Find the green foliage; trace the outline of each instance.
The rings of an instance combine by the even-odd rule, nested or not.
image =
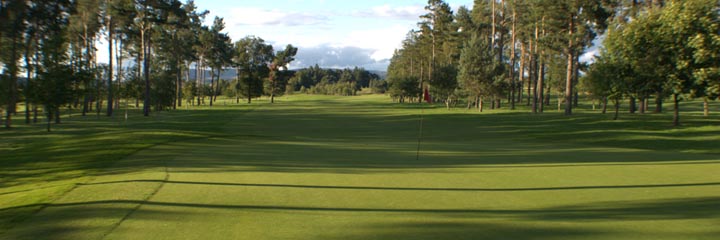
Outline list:
[[[714,1],[690,0],[688,1],[672,1],[663,9],[659,19],[662,26],[660,34],[668,39],[666,46],[674,58],[675,71],[669,75],[673,81],[672,85],[674,92],[687,93],[694,97],[706,97],[716,98],[720,93],[719,89],[720,77],[720,15],[718,11],[720,3]]]
[[[596,62],[591,66],[584,80],[587,81],[587,85],[588,89],[596,99],[601,100],[608,98],[616,100],[622,99],[628,92],[629,79],[631,79],[635,76],[630,64],[625,63],[620,59],[614,59],[598,58]]]
[[[411,102],[415,99],[420,99],[420,98],[424,90],[420,88],[420,79],[413,77],[393,77],[388,77],[388,89],[387,93],[396,101],[401,103],[406,102]]]
[[[503,70],[502,66],[499,62],[495,61],[495,57],[491,50],[489,40],[485,38],[477,36],[473,36],[465,45],[461,55],[460,60],[458,79],[461,87],[470,93],[475,97],[491,97],[496,96],[503,91],[502,87],[499,83],[502,79]]]
[[[304,88],[308,93],[315,94],[354,96],[363,88],[370,87],[370,81],[381,79],[378,75],[370,72],[363,68],[345,69],[323,69],[316,65],[305,69],[301,69],[294,72],[292,77],[289,81],[289,85],[292,86],[294,91],[300,91]]]
[[[196,82],[185,82],[183,85],[183,90],[182,88],[183,93],[182,96],[183,96],[186,103],[192,103],[195,99],[197,96],[198,91]],[[225,91],[228,92],[230,91]]]
[[[269,65],[273,59],[273,49],[271,45],[265,43],[264,39],[252,36],[249,36],[235,42],[235,55],[233,59],[237,70],[239,82],[239,90],[242,96],[246,98],[250,102],[252,98],[256,98],[262,96],[264,89],[264,80],[268,78],[270,73]]]
[[[382,94],[386,93],[388,89],[388,85],[387,81],[381,80],[371,80],[369,84],[370,90],[371,88],[372,93],[377,94]]]
[[[299,49],[291,45],[287,45],[285,49],[276,53],[273,57],[272,63],[269,65],[270,71],[268,78],[268,81],[265,86],[265,94],[271,96],[271,102],[273,102],[275,96],[280,96],[286,92],[285,88],[288,84],[290,77],[292,77],[292,73],[287,71],[287,69],[290,63],[294,61],[298,50]]]
[[[717,90],[718,69],[720,69],[718,54],[720,46],[718,3],[709,1],[671,1],[664,7],[655,7],[636,14],[632,21],[621,18],[617,21],[614,30],[609,31],[602,56],[607,62],[600,62],[595,74],[609,77],[608,81],[622,81],[622,94],[633,97],[645,98],[652,93],[657,93],[659,99],[664,98],[664,94],[672,94],[675,100],[675,125],[679,125],[679,112],[677,100],[681,98],[702,97],[717,98]],[[595,95],[607,95],[606,91],[617,92],[606,87],[595,87]],[[593,76],[591,82],[603,77]],[[615,74],[610,78],[608,74]],[[613,67],[616,72],[612,73]]]

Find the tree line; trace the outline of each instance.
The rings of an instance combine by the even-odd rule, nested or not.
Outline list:
[[[720,48],[718,2],[701,0],[679,1],[645,0],[569,0],[556,1],[534,0],[475,0],[472,8],[460,7],[455,13],[444,0],[428,0],[427,14],[421,16],[417,29],[409,32],[400,49],[396,50],[388,69],[389,94],[398,102],[422,101],[423,89],[428,88],[437,101],[444,102],[448,108],[461,100],[466,100],[469,108],[474,107],[482,111],[486,102],[494,108],[506,103],[514,110],[517,104],[526,104],[533,113],[540,113],[550,107],[551,96],[557,96],[558,109],[570,116],[578,104],[579,94],[584,93],[604,102],[608,99],[618,102],[628,98],[634,110],[639,99],[644,113],[650,98],[656,98],[657,111],[661,111],[663,100],[671,96],[677,103],[681,98],[702,97],[708,100],[717,99],[718,84],[717,69]],[[594,64],[580,62],[580,56],[602,35],[607,36],[601,52]],[[683,21],[675,20],[682,15]]]
[[[220,73],[223,69],[236,68],[238,74],[234,82],[236,94],[251,99],[265,93],[272,98],[283,88],[289,65],[299,50],[291,45],[277,52],[260,38],[252,36],[233,42],[224,30],[224,18],[216,17],[211,26],[203,25],[209,11],[199,11],[193,1],[182,2],[178,0],[68,0],[48,1],[15,0],[0,2],[0,63],[3,67],[0,82],[0,101],[5,111],[5,127],[10,128],[19,103],[25,102],[25,123],[37,122],[37,112],[40,107],[47,118],[49,131],[51,120],[60,123],[60,108],[67,107],[82,109],[83,116],[91,113],[94,104],[97,115],[104,108],[104,115],[111,117],[122,99],[134,98],[143,102],[143,115],[148,116],[151,110],[176,109],[191,97],[197,105],[208,101],[211,106],[221,91]],[[97,42],[102,38],[108,42],[108,64],[97,64]],[[193,66],[197,75],[192,83],[190,73]]]
[[[372,88],[375,93],[384,93],[384,87],[379,75],[368,71],[363,68],[356,67],[352,69],[348,68],[344,69],[323,69],[317,65],[296,71],[290,80],[288,88],[289,93],[290,91],[313,94],[355,96],[363,88]]]
[[[605,110],[609,99],[614,103],[616,120],[620,103],[623,99],[629,99],[631,112],[639,111],[643,113],[649,110],[649,101],[654,95],[655,101],[655,112],[662,112],[663,100],[669,97],[673,104],[674,125],[680,125],[680,115],[679,102],[684,99],[703,98],[705,117],[709,114],[709,101],[717,99],[720,95],[720,5],[715,1],[692,0],[642,5],[634,5],[628,8],[620,9],[607,34],[605,45],[596,62],[590,66],[585,81],[587,88],[595,98],[604,102]]]

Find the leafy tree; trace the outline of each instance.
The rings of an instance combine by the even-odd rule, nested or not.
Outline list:
[[[679,125],[679,101],[681,97],[716,97],[718,93],[718,77],[720,77],[720,52],[720,26],[718,9],[720,8],[720,3],[715,1],[689,0],[687,1],[670,1],[663,10],[660,19],[662,26],[660,36],[664,36],[668,44],[666,46],[672,53],[675,71],[671,72],[668,84],[672,92],[674,104],[674,126]]]
[[[388,77],[388,92],[393,99],[400,103],[405,103],[406,99],[411,101],[416,96],[422,94],[422,90],[419,86],[420,81],[419,78],[411,76],[397,77]]]
[[[220,75],[224,67],[230,65],[234,54],[231,41],[229,37],[226,33],[222,33],[225,27],[224,21],[222,18],[216,17],[210,30],[201,40],[201,44],[210,46],[209,51],[205,52],[204,60],[206,61],[207,66],[211,67],[211,86],[210,105],[211,107],[218,94],[219,90]]]
[[[273,49],[271,45],[265,43],[263,39],[253,36],[249,36],[235,42],[235,51],[234,62],[237,72],[237,81],[239,81],[241,91],[243,96],[247,98],[249,104],[252,102],[252,98],[256,98],[262,96],[263,90],[263,80],[268,77],[269,73],[268,65],[273,61]]]
[[[194,100],[198,91],[196,82],[186,82],[183,86],[183,92],[182,96],[183,96],[186,103],[189,104],[194,105]]]
[[[285,90],[281,88],[286,86],[289,76],[284,72],[288,70],[288,65],[293,61],[294,61],[298,51],[298,48],[294,47],[291,45],[287,45],[285,49],[276,53],[273,57],[272,62],[269,67],[270,71],[268,79],[268,92],[271,99],[271,103],[274,103],[274,97],[285,92]]]
[[[435,99],[444,99],[447,109],[450,109],[450,104],[454,95],[453,95],[458,85],[457,78],[458,72],[457,68],[453,65],[449,64],[445,64],[440,66],[436,67],[430,82],[432,92]]]
[[[501,91],[498,81],[502,81],[502,65],[496,61],[495,56],[491,51],[489,39],[476,36],[473,36],[465,45],[461,55],[459,69],[459,79],[460,85],[468,91],[472,96],[477,98],[478,110],[483,112],[483,100],[487,97],[496,97],[498,92]]]
[[[628,91],[628,79],[634,78],[634,73],[630,64],[626,62],[623,62],[622,58],[618,58],[613,56],[607,56],[610,55],[606,51],[603,55],[607,57],[599,57],[596,61],[590,68],[586,77],[589,89],[594,95],[603,100],[603,113],[606,112],[608,99],[612,99],[614,103],[615,114],[613,119],[618,120],[620,102]]]

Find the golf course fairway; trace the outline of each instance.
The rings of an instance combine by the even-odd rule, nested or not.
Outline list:
[[[415,239],[719,239],[720,233],[720,124],[715,120],[689,116],[684,126],[673,130],[665,115],[636,115],[617,122],[596,112],[581,112],[569,118],[553,111],[536,116],[523,111],[480,112],[416,104],[392,104],[387,96],[373,95],[356,97],[290,96],[279,99],[277,103],[225,104],[202,108],[153,113],[154,118],[131,117],[129,121],[74,117],[51,133],[42,133],[42,127],[19,129],[17,135],[33,132],[33,140],[5,133],[1,152],[5,156],[0,198],[0,214],[6,219],[0,239],[339,239]],[[423,116],[422,139],[418,142],[421,112]],[[95,129],[90,132],[75,132],[82,126]],[[36,173],[38,167],[55,169]],[[134,140],[145,144],[130,146]]]

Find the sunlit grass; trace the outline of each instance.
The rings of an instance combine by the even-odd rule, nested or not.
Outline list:
[[[47,134],[42,126],[22,126],[10,131],[1,131],[0,234],[1,239],[196,239],[533,239],[711,239],[716,236],[720,217],[720,149],[720,120],[715,112],[707,119],[695,102],[688,102],[681,127],[671,128],[671,114],[622,114],[620,122],[585,105],[569,118],[552,111],[532,116],[522,104],[517,111],[502,109],[479,112],[462,108],[447,110],[444,105],[394,104],[386,96],[372,95],[353,97],[289,95],[272,104],[263,99],[250,105],[223,98],[212,107],[184,107],[176,111],[154,113],[145,119],[136,108],[129,112],[129,119],[74,115]],[[417,152],[420,114],[423,118],[423,137],[419,158]]]

